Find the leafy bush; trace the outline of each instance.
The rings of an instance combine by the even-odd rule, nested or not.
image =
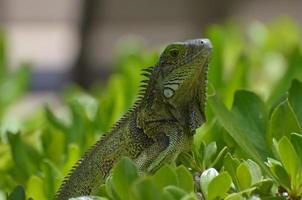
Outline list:
[[[296,24],[285,18],[266,26],[257,22],[243,29],[235,24],[215,25],[209,27],[207,34],[214,46],[212,63],[210,64],[208,101],[206,110],[207,122],[197,131],[191,153],[182,153],[173,166],[165,165],[152,176],[139,176],[136,166],[127,158],[122,159],[113,170],[112,175],[100,189],[99,195],[103,198],[94,197],[94,199],[172,199],[226,199],[230,200],[245,199],[301,199],[302,192],[302,52],[301,33]],[[23,199],[30,197],[37,199],[52,199],[63,178],[72,166],[89,147],[131,106],[137,93],[140,79],[139,75],[141,68],[153,65],[158,57],[156,52],[142,52],[137,46],[125,45],[117,56],[117,71],[110,78],[105,88],[96,87],[90,94],[78,88],[67,89],[64,96],[69,116],[64,117],[48,108],[23,121],[21,131],[14,133],[2,130],[0,144],[0,193],[4,198],[9,193],[9,199]],[[14,87],[18,88],[24,83],[14,82]],[[0,109],[8,106],[0,100]],[[6,57],[1,56],[1,64]],[[5,82],[13,80],[13,78],[7,78]]]

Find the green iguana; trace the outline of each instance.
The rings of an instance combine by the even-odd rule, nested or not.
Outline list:
[[[140,171],[147,173],[151,173],[155,171],[164,163],[173,161],[180,152],[190,150],[195,130],[205,122],[205,107],[206,97],[208,64],[210,59],[212,46],[208,39],[197,39],[174,43],[167,46],[161,55],[157,64],[154,66],[144,69],[144,75],[149,78],[143,81],[143,88],[139,95],[140,97],[131,110],[122,117],[108,134],[100,139],[77,163],[63,182],[57,194],[56,198],[60,200],[68,199],[72,197],[84,196],[95,194],[110,172],[114,165],[121,157],[126,156],[132,159],[137,165]]]

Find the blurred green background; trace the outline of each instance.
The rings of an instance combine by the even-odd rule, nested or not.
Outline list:
[[[300,21],[286,15],[264,22],[260,20],[241,20],[237,15],[248,16],[230,6],[237,2],[227,5],[223,4],[213,9],[208,1],[200,2],[193,2],[197,5],[206,5],[217,12],[207,17],[193,9],[197,13],[178,23],[169,17],[159,26],[147,17],[148,25],[143,25],[144,19],[137,20],[139,33],[133,36],[115,35],[119,30],[118,17],[129,16],[125,20],[131,23],[130,30],[138,15],[128,16],[126,11],[115,16],[104,11],[106,18],[113,27],[103,26],[103,31],[99,39],[94,40],[98,32],[93,28],[100,18],[100,10],[105,4],[80,4],[81,15],[78,20],[78,38],[77,45],[69,45],[65,48],[61,47],[62,54],[70,52],[69,58],[41,57],[25,53],[38,51],[23,41],[42,41],[46,38],[34,38],[35,34],[44,34],[48,29],[36,33],[24,31],[33,38],[23,37],[18,44],[18,36],[23,30],[8,24],[0,33],[0,199],[4,199],[18,185],[24,185],[27,197],[37,199],[52,199],[63,178],[80,156],[128,110],[135,100],[139,87],[141,69],[156,64],[161,49],[169,42],[197,37],[209,37],[213,44],[213,56],[209,68],[209,76],[207,114],[207,123],[198,130],[194,140],[195,146],[204,150],[203,158],[196,152],[191,155],[181,155],[179,161],[196,172],[201,172],[211,167],[231,173],[221,159],[229,152],[227,159],[231,160],[231,155],[241,160],[252,159],[260,166],[264,178],[270,177],[275,183],[275,190],[280,185],[288,191],[301,192],[302,185],[296,184],[289,185],[279,180],[274,170],[279,164],[269,168],[264,165],[268,157],[283,161],[277,148],[284,143],[273,141],[273,137],[278,141],[284,136],[290,138],[292,132],[301,134],[302,114],[301,88],[302,74],[302,45]],[[223,6],[227,6],[231,13],[232,9],[236,11],[235,18],[227,20],[232,14],[221,12]],[[41,53],[57,55],[60,51],[50,49]],[[196,19],[193,26],[184,25],[192,18]],[[233,189],[239,193],[250,187],[240,187]],[[49,66],[44,64],[53,58],[63,62],[50,62]],[[187,32],[181,32],[178,27],[190,27]],[[291,172],[282,161],[286,172],[282,171],[289,176]],[[12,17],[5,21],[15,24],[17,20]],[[302,178],[302,160],[299,172]],[[182,10],[180,2],[175,8]],[[146,16],[153,16],[151,12],[147,12]],[[93,10],[93,5],[98,5],[96,10]],[[128,24],[124,22],[120,27],[124,27]],[[150,39],[141,39],[143,35]],[[161,34],[160,27],[165,27]],[[264,8],[270,4],[264,3]],[[96,48],[101,43],[101,49]],[[27,59],[31,62],[21,62]],[[164,9],[158,13],[165,13]],[[68,68],[61,69],[61,65]],[[173,30],[178,30],[172,35]],[[17,46],[24,45],[21,49]]]

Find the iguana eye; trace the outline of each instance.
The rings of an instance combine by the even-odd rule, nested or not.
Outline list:
[[[169,88],[164,88],[164,91],[163,92],[165,97],[167,98],[171,98],[174,94],[174,90],[173,90]]]
[[[169,49],[169,54],[174,58],[178,57],[179,53],[179,50],[177,49],[171,49],[170,51]]]

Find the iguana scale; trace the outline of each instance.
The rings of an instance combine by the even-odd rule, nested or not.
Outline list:
[[[205,122],[205,109],[208,65],[211,55],[211,42],[207,39],[196,39],[183,42],[173,43],[167,46],[161,55],[156,65],[145,69],[144,75],[149,78],[143,82],[143,89],[140,93],[140,97],[131,110],[122,117],[108,134],[100,139],[79,161],[64,180],[57,194],[56,199],[63,200],[73,197],[84,196],[94,194],[98,191],[100,185],[105,181],[114,165],[121,157],[126,156],[132,159],[137,165],[140,171],[147,173],[151,173],[155,171],[164,163],[173,161],[180,152],[190,150],[191,145],[195,131],[199,127]]]

